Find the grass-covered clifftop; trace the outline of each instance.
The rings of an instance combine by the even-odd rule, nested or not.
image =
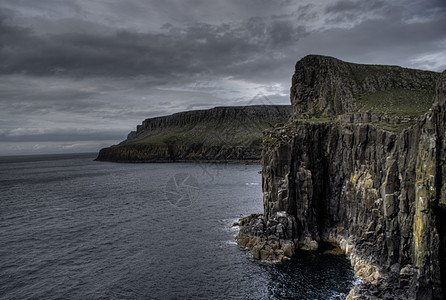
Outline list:
[[[309,55],[296,63],[290,93],[291,102],[294,107],[295,113],[309,117],[333,117],[348,113],[369,112],[392,114],[413,117],[419,116],[427,112],[432,105],[435,94],[435,86],[440,74],[436,72],[404,68],[397,66],[369,65],[349,63],[330,57],[314,55]]]
[[[178,113],[168,116],[147,119],[137,126],[137,130],[130,133],[127,139],[119,144],[101,150],[96,160],[123,162],[153,162],[192,161],[196,160],[205,161],[258,161],[261,155],[262,145],[262,130],[269,128],[273,128],[275,124],[286,121],[291,115],[291,106],[273,106],[257,105],[259,106],[218,107],[207,110],[201,110]]]
[[[321,250],[325,243],[336,243],[349,256],[357,274],[362,280],[350,293],[347,299],[445,299],[446,290],[446,155],[446,71],[439,73],[388,66],[361,65],[343,62],[333,58],[310,55],[297,62],[290,95],[294,110],[293,118],[279,127],[266,131],[262,158],[262,181],[264,212],[263,217],[256,214],[240,220],[242,227],[237,237],[237,243],[251,250],[254,257],[266,260],[285,260],[302,250]]]

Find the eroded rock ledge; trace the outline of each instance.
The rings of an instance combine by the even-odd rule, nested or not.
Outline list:
[[[293,216],[289,216],[286,212],[278,212],[266,222],[262,214],[255,214],[240,219],[238,224],[241,228],[236,238],[237,244],[250,250],[254,258],[272,262],[289,260],[295,254],[296,246],[293,239],[297,225]]]
[[[293,77],[291,95],[296,115],[286,124],[265,134],[262,158],[262,180],[264,211],[262,216],[256,215],[243,219],[237,241],[241,245],[250,249],[256,258],[271,260],[283,260],[294,255],[298,249],[317,249],[325,242],[336,242],[349,256],[356,272],[363,280],[351,292],[348,299],[443,299],[446,277],[446,71],[441,74],[393,67],[350,64],[326,57],[309,56],[296,64],[296,73]],[[421,108],[407,110],[420,95],[432,95],[432,99]],[[361,111],[360,106],[367,107],[368,101],[375,102],[369,111]],[[399,103],[401,94],[408,96]]]

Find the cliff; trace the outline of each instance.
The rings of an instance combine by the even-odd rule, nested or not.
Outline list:
[[[331,117],[353,112],[372,111],[409,116],[417,116],[430,108],[435,91],[435,85],[438,75],[434,72],[409,69],[396,66],[366,65],[348,63],[329,57],[310,55],[296,63],[295,72],[292,78],[292,84],[290,92],[291,103],[296,113],[304,117]]]
[[[137,126],[137,130],[129,133],[127,140],[117,145],[106,148],[100,150],[97,160],[104,161],[127,162],[161,162],[184,161],[260,161],[262,146],[262,130],[271,128],[277,123],[286,121],[290,116],[292,112],[291,106],[273,106],[259,105],[257,106],[223,107],[217,107],[212,109],[183,112],[161,117],[147,119]]]
[[[252,250],[254,257],[269,260],[283,260],[294,255],[297,249],[316,250],[328,243],[335,243],[349,256],[356,272],[364,280],[350,292],[349,299],[443,299],[446,279],[446,135],[445,131],[446,91],[446,71],[441,74],[390,66],[371,66],[346,63],[329,57],[308,56],[297,63],[291,89],[291,99],[295,115],[287,124],[269,132],[264,139],[262,187],[264,194],[264,215],[254,215],[240,220],[242,227],[237,238],[239,244]]]

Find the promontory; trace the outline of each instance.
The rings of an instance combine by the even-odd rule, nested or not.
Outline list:
[[[445,299],[446,284],[446,72],[440,73],[408,69],[396,66],[365,65],[349,63],[330,57],[309,55],[296,63],[290,93],[294,114],[287,123],[268,131],[263,139],[262,180],[264,211],[262,215],[251,215],[240,220],[241,229],[236,239],[239,244],[251,250],[255,258],[272,261],[286,260],[296,254],[298,250],[318,250],[326,243],[337,245],[349,256],[357,274],[362,280],[349,294],[348,299]]]
[[[129,133],[127,139],[119,144],[100,150],[97,160],[103,161],[126,162],[178,162],[182,161],[253,162],[260,162],[263,130],[274,127],[277,123],[282,123],[290,118],[292,111],[291,106],[287,105],[280,106],[272,105],[251,105],[247,106],[217,107],[206,110],[199,110],[177,113],[172,115],[147,119],[137,126],[137,130]]]

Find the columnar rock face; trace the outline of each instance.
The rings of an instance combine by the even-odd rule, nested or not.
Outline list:
[[[129,133],[127,140],[117,145],[102,149],[99,154],[97,160],[124,162],[157,162],[190,161],[260,161],[262,146],[262,131],[288,119],[292,112],[291,106],[256,105],[258,106],[218,107],[207,110],[201,110],[178,113],[168,116],[147,119],[137,126],[137,130]]]
[[[332,58],[311,56],[297,63],[290,93],[296,116],[287,124],[265,135],[263,157],[264,233],[255,232],[262,245],[269,245],[267,222],[277,219],[277,213],[288,216],[288,223],[293,223],[292,236],[286,237],[298,249],[317,249],[323,242],[335,242],[349,254],[356,272],[365,280],[348,295],[353,299],[358,296],[368,299],[442,299],[446,280],[446,123],[446,71],[442,74],[391,67],[348,64]],[[348,113],[355,111],[360,95],[376,93],[389,88],[420,90],[433,89],[437,83],[437,92],[430,110],[416,118],[396,114],[385,117],[396,120],[394,124],[382,124],[382,114],[371,111],[356,116]],[[244,226],[239,234],[240,244],[254,250],[258,243],[251,247],[243,243],[252,235],[248,226]],[[358,70],[357,77],[364,72],[361,86],[349,76],[353,74],[351,70]],[[309,119],[315,111],[330,118]],[[253,222],[249,218],[244,223]]]

